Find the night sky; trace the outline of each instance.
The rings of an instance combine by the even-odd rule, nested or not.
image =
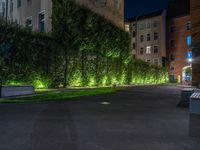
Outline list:
[[[142,12],[146,13],[158,10],[164,8],[168,7],[167,6],[167,1],[169,0],[125,0],[125,16],[126,20],[128,18],[134,17],[142,13]]]

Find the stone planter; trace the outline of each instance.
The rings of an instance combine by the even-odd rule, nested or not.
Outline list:
[[[35,91],[33,86],[0,86],[0,98],[13,97],[17,96],[30,95],[35,94]]]
[[[190,105],[189,109],[190,113],[190,135],[196,137],[200,137],[200,92],[195,92],[195,94],[194,92],[190,98]]]

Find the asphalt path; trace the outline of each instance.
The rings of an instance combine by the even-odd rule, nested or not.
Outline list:
[[[0,150],[200,150],[200,138],[189,137],[189,113],[187,109],[176,107],[180,99],[180,88],[171,86],[148,86],[144,87],[130,87],[123,91],[116,93],[105,95],[78,98],[64,102],[54,102],[31,104],[0,104]]]

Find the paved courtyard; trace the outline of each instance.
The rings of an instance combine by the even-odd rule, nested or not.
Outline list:
[[[176,108],[176,106],[179,101],[180,90],[178,87],[166,86],[149,86],[145,87],[136,87],[128,88],[124,91],[108,95],[104,95],[89,97],[79,98],[66,102],[56,102],[32,104],[0,104],[0,150],[200,150],[200,139],[189,136],[189,114],[187,109]]]

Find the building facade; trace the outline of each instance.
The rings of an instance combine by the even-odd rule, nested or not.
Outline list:
[[[51,20],[52,8],[52,4],[50,0],[7,0],[2,0],[2,4],[6,6],[6,8],[1,10],[6,10],[4,11],[6,12],[2,13],[4,18],[8,21],[12,22],[16,22],[16,23],[25,27],[32,28],[30,29],[41,31],[49,32],[51,29]]]
[[[111,20],[114,24],[122,28],[123,30],[124,26],[124,0],[75,0],[79,3],[82,4],[90,9],[95,12],[103,16],[107,19]]]
[[[192,82],[194,86],[196,86],[200,84],[200,1],[198,0],[190,0],[190,11],[191,17],[192,31],[191,29],[192,35],[192,48],[193,56],[192,73]]]
[[[0,0],[0,15],[7,20],[12,22],[16,22],[16,23],[25,27],[28,27],[34,30],[43,31],[47,32],[51,31],[52,25],[51,21],[52,11],[52,0]],[[124,1],[122,0],[75,0],[79,3],[87,7],[93,11],[103,16],[107,19],[111,20],[113,23],[122,28],[124,27]]]
[[[140,59],[153,64],[161,66],[165,66],[166,50],[166,12],[165,10],[161,10],[152,13],[143,15],[138,17],[127,20],[125,24],[125,31],[130,32],[132,38],[132,42],[131,44],[133,55],[138,59]]]
[[[169,76],[171,81],[176,81],[181,82],[185,84],[191,84],[192,75],[191,72],[192,68],[191,65],[192,61],[191,42],[191,19],[189,14],[185,16],[174,17],[169,19],[168,18],[167,27],[167,46],[168,64]]]

